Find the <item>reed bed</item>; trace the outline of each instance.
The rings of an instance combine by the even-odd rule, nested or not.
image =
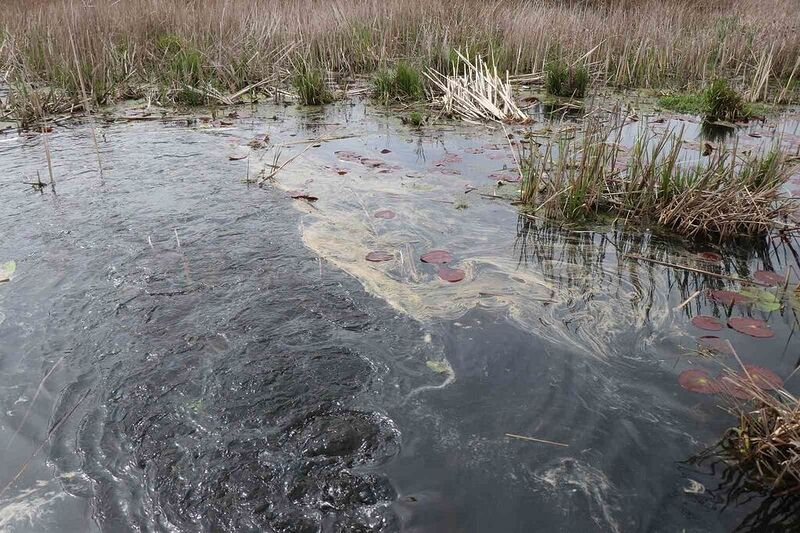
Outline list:
[[[549,218],[574,220],[601,214],[610,214],[624,219],[657,224],[686,236],[713,236],[721,240],[729,237],[763,235],[774,229],[791,227],[785,220],[797,209],[797,202],[786,193],[784,186],[792,174],[794,164],[777,150],[739,152],[736,146],[722,146],[707,157],[701,157],[700,152],[684,150],[683,131],[672,131],[659,135],[644,130],[629,150],[620,144],[621,128],[601,125],[600,121],[589,119],[580,135],[571,130],[541,144],[530,141],[522,143],[518,156],[522,169],[521,203]]]
[[[555,60],[587,65],[595,82],[623,86],[661,87],[685,85],[717,77],[734,78],[753,100],[776,94],[785,99],[795,93],[800,47],[800,13],[794,0],[722,0],[712,3],[695,0],[558,1],[554,0],[210,0],[198,1],[142,0],[75,2],[71,0],[5,0],[0,15],[0,63],[11,91],[12,108],[22,111],[42,87],[59,90],[57,96],[32,103],[33,107],[56,108],[88,102],[101,105],[125,97],[147,97],[157,101],[209,102],[259,83],[261,88],[291,79],[292,66],[303,60],[331,71],[350,75],[370,73],[403,57],[444,73],[449,70],[452,49],[462,49],[493,60],[498,69],[516,74],[540,74],[547,63]],[[85,83],[86,100],[81,95],[81,78]]]

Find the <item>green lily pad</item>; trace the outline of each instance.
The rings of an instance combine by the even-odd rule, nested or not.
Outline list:
[[[438,373],[446,374],[452,372],[452,369],[447,361],[440,361],[428,360],[425,365],[430,369]]]
[[[758,309],[767,312],[778,311],[781,307],[780,299],[774,294],[764,289],[754,289],[743,289],[739,292],[745,296],[751,299],[754,306]]]
[[[16,264],[14,260],[1,264],[0,265],[0,282],[5,282],[10,281],[11,278],[16,269]]]

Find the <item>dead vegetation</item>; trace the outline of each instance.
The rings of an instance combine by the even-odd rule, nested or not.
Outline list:
[[[597,215],[608,214],[627,220],[657,224],[687,236],[711,236],[721,240],[729,237],[763,235],[774,229],[790,226],[785,221],[797,206],[783,188],[792,173],[793,163],[777,149],[757,151],[739,151],[737,145],[721,147],[704,158],[699,152],[684,150],[683,131],[670,131],[663,134],[643,131],[629,150],[620,143],[621,129],[602,125],[598,120],[588,119],[578,134],[572,128],[552,136],[544,143],[524,141],[519,156],[523,173],[520,200],[535,213],[556,219],[578,220]]]
[[[793,0],[723,0],[719,2],[638,0],[619,2],[457,0],[453,2],[412,0],[297,0],[206,0],[202,2],[176,2],[168,0],[97,0],[91,3],[62,0],[6,0],[0,13],[0,63],[19,113],[38,113],[52,107],[63,109],[61,102],[106,104],[122,98],[141,97],[154,102],[191,105],[224,102],[242,90],[264,90],[291,80],[294,66],[302,61],[344,75],[370,74],[405,57],[439,72],[450,72],[453,49],[467,50],[496,66],[499,72],[539,76],[550,61],[585,64],[594,83],[647,87],[681,86],[720,77],[736,81],[750,100],[790,99],[796,94],[800,51],[800,13]],[[38,94],[39,103],[27,103]]]

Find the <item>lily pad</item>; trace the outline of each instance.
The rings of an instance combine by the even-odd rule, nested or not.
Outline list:
[[[444,250],[430,250],[421,256],[420,260],[425,263],[436,264],[443,264],[452,261],[452,255],[448,251]]]
[[[782,286],[785,282],[785,276],[773,271],[759,270],[753,273],[753,278],[760,283],[773,286]]]
[[[394,259],[394,255],[386,251],[378,250],[367,253],[365,257],[366,260],[372,262],[384,262],[389,261]]]
[[[734,352],[733,348],[729,341],[716,336],[702,336],[697,339],[699,348],[713,351],[724,354],[732,355]]]
[[[712,379],[706,370],[694,369],[690,369],[682,372],[678,377],[678,381],[681,387],[687,390],[698,393],[709,394],[715,393],[719,391],[719,386],[716,380]]]
[[[692,318],[691,323],[696,327],[704,330],[711,331],[720,331],[724,325],[714,317],[705,315],[699,315]]]
[[[768,327],[767,323],[761,320],[744,317],[732,317],[728,322],[729,326],[739,332],[757,338],[768,338],[774,336],[774,332]]]
[[[389,209],[381,209],[374,212],[374,218],[383,219],[392,219],[396,217],[395,212]]]
[[[381,154],[387,154],[391,153],[391,150],[385,148],[380,151]]]
[[[744,400],[748,400],[752,399],[752,395],[748,391],[729,379],[726,379],[724,375],[719,375],[716,380],[718,392],[732,396],[732,397]]]
[[[746,304],[751,302],[750,298],[738,292],[722,290],[712,290],[708,292],[708,298],[713,301],[719,303],[729,306],[731,305]]]
[[[445,267],[440,267],[438,271],[439,277],[444,280],[450,282],[458,282],[464,279],[465,275],[464,271],[460,269],[453,269]]]
[[[14,260],[1,264],[0,265],[0,282],[5,282],[10,281],[16,269],[16,264]]]
[[[760,310],[767,312],[778,311],[781,307],[781,303],[779,298],[774,294],[766,290],[753,288],[754,289],[742,289],[741,294],[752,300],[754,306]]]
[[[776,373],[766,368],[754,365],[744,365],[744,367],[756,386],[765,390],[774,390],[783,386],[784,382]],[[738,374],[744,376],[747,374],[743,371]]]
[[[708,262],[722,262],[722,256],[715,252],[705,251],[707,252],[701,252],[697,254],[697,258],[703,261]]]

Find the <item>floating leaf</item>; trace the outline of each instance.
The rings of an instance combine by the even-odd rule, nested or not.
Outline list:
[[[430,250],[421,256],[420,260],[425,263],[438,264],[448,263],[448,262],[452,261],[452,256],[448,251],[444,250]]]
[[[766,312],[778,311],[782,307],[779,298],[774,294],[766,290],[752,288],[754,289],[742,289],[741,294],[752,300],[753,304],[759,309]]]
[[[768,338],[773,336],[774,332],[768,327],[767,323],[761,320],[744,317],[732,317],[728,322],[729,326],[739,332],[757,338]]]
[[[699,315],[692,318],[691,322],[694,326],[704,330],[713,331],[720,331],[724,325],[718,321],[714,316]]]
[[[350,151],[336,151],[335,153],[340,160],[350,162],[361,162],[362,156],[354,152]]]
[[[391,150],[385,148],[380,151],[381,154],[387,154],[391,153]]]
[[[707,262],[721,262],[723,257],[719,254],[714,252],[707,251],[705,252],[701,252],[697,254],[697,259]]]
[[[447,361],[440,361],[428,360],[425,365],[430,369],[438,373],[446,374],[452,371],[450,366]]]
[[[759,270],[753,274],[753,278],[760,283],[768,285],[776,286],[780,286],[784,284],[786,279],[785,276],[773,271]]]
[[[764,390],[774,390],[783,386],[784,382],[777,374],[767,368],[754,365],[743,365],[755,385]],[[746,377],[744,370],[738,375]]]
[[[374,218],[385,219],[391,219],[395,218],[395,212],[389,209],[381,209],[379,210],[378,210],[373,214]]]
[[[682,372],[678,377],[678,381],[681,387],[692,392],[707,394],[715,393],[719,391],[719,385],[705,370],[695,369],[690,369]]]
[[[1,264],[0,265],[0,282],[6,282],[10,280],[16,269],[16,264],[14,260]]]
[[[708,292],[708,298],[715,302],[724,304],[728,306],[738,304],[745,304],[750,303],[751,300],[743,294],[734,291],[716,290],[712,290]]]
[[[338,167],[337,167],[334,169],[338,175],[346,175],[348,172],[348,170],[344,168]]]
[[[390,253],[382,250],[374,251],[368,253],[365,258],[367,261],[374,262],[383,262],[393,260],[394,256]]]
[[[716,336],[702,336],[697,339],[699,348],[713,351],[724,354],[732,355],[734,352],[733,348],[729,341]]]
[[[458,282],[464,279],[465,275],[464,271],[460,269],[453,269],[445,267],[440,267],[438,271],[439,277],[444,280],[450,282]]]
[[[738,399],[747,400],[752,399],[752,394],[742,387],[728,378],[726,379],[724,375],[718,375],[716,381],[720,393],[726,394]]]

